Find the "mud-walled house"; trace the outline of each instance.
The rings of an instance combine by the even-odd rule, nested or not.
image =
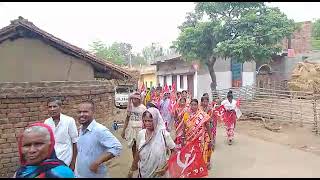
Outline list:
[[[114,86],[112,81],[108,81],[114,79],[121,80],[129,80],[133,77],[127,71],[105,60],[99,58],[82,49],[68,43],[42,30],[26,19],[20,17],[12,21],[10,25],[0,29],[0,138],[0,177],[11,177],[18,166],[18,159],[17,138],[21,131],[29,124],[35,122],[42,121],[48,118],[47,109],[47,101],[49,97],[56,96],[60,97],[63,101],[63,113],[76,118],[76,109],[81,101],[90,99],[94,101],[96,108],[96,119],[105,125],[111,119],[114,108]],[[101,78],[107,81],[96,81]]]

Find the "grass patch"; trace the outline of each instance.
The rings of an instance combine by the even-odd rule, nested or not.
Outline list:
[[[311,41],[312,49],[315,50],[320,50],[320,40],[312,39]]]

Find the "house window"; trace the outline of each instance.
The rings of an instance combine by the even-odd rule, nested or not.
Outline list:
[[[163,86],[165,86],[167,83],[167,79],[165,75],[164,78],[164,82]]]
[[[150,88],[154,87],[153,86],[153,82],[151,80],[150,82]]]
[[[147,80],[145,83],[145,86],[147,89],[148,85]]]
[[[183,89],[184,87],[184,78],[183,77],[185,76],[181,75],[180,76],[180,89]]]

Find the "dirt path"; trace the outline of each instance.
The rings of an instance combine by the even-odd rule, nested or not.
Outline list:
[[[209,177],[287,177],[320,177],[320,171],[318,171],[318,165],[320,161],[320,156],[315,154],[292,148],[292,147],[271,142],[269,142],[240,133],[236,133],[236,138],[234,144],[230,146],[226,144],[224,134],[224,129],[219,128],[218,131],[217,145],[216,150],[212,159],[213,163],[213,167],[209,174]]]
[[[225,141],[225,133],[223,128],[219,127],[217,140],[216,149],[212,158],[213,167],[209,174],[209,177],[320,177],[320,171],[318,171],[318,164],[320,160],[319,152],[317,146],[320,150],[320,144],[319,137],[314,135],[307,129],[300,128],[296,129],[284,126],[283,131],[279,133],[269,131],[263,128],[261,123],[249,121],[237,122],[236,139],[232,146],[227,145]],[[120,130],[113,132],[123,145],[123,151],[120,157],[112,160],[109,167],[111,177],[126,177],[132,161],[131,150],[126,146],[126,142],[120,138]],[[123,118],[120,116],[115,116],[115,118]]]

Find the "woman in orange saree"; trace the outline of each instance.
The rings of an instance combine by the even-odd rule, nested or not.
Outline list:
[[[209,123],[210,121],[210,117],[203,111],[199,108],[198,100],[196,99],[192,99],[190,105],[190,109],[188,112],[184,113],[183,119],[184,131],[183,135],[184,139],[184,143],[182,144],[187,144],[191,142],[196,139],[200,139],[199,140],[201,144],[201,149],[203,157],[204,160],[208,167],[209,170],[210,168],[210,161],[212,150],[212,143],[211,139],[212,135],[211,130]]]
[[[182,98],[179,99],[177,105],[174,109],[173,111],[174,119],[175,124],[176,136],[175,140],[176,146],[178,149],[182,147],[183,146],[182,142],[183,128],[183,121],[182,121],[184,113],[187,112],[188,109],[186,105],[186,99],[182,97]]]

